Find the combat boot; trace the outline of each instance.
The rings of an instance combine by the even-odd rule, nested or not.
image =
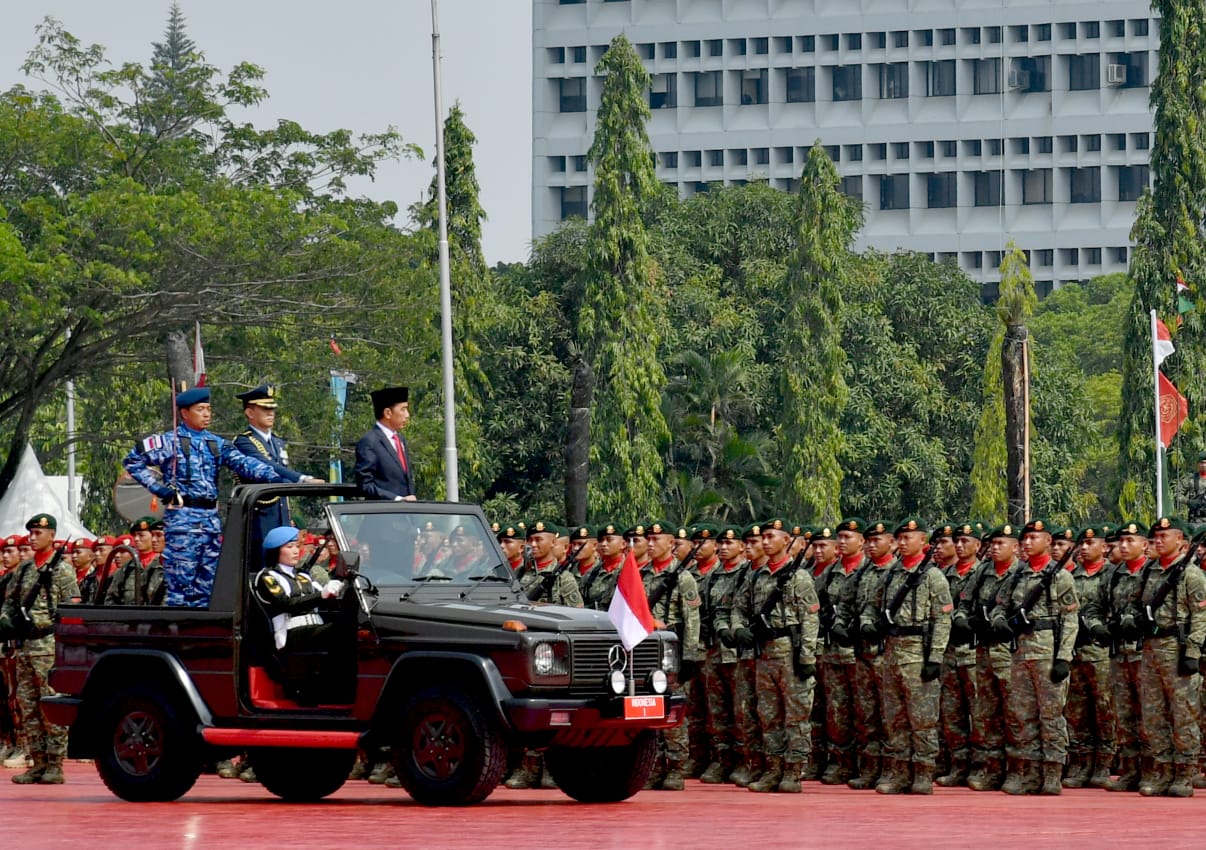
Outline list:
[[[910,788],[909,763],[904,761],[884,759],[884,771],[874,789],[878,793],[888,795],[904,794]]]
[[[859,775],[847,781],[847,786],[854,790],[873,790],[879,781],[881,773],[881,759],[876,756],[859,756],[860,770]]]
[[[1195,766],[1190,764],[1176,764],[1174,770],[1174,778],[1166,792],[1166,796],[1182,798],[1194,796],[1193,776],[1196,772]]]
[[[349,773],[348,777],[348,781],[366,780],[369,772],[367,761],[362,757],[358,757]]]
[[[1110,769],[1111,757],[1107,754],[1101,753],[1097,753],[1092,772],[1087,784],[1091,787],[1096,788],[1105,788],[1108,784],[1110,780]]]
[[[33,753],[32,758],[33,764],[29,769],[22,773],[12,777],[12,782],[16,784],[35,784],[39,782],[47,770],[47,755],[44,753]]]
[[[820,759],[810,759],[800,777],[800,781],[818,781],[823,773],[824,766]]]
[[[1064,765],[1057,762],[1044,762],[1042,768],[1042,781],[1039,794],[1046,796],[1061,796],[1063,786],[1061,781]]]
[[[1014,759],[1012,768],[1003,785],[1001,790],[1010,795],[1022,795],[1038,793],[1042,785],[1037,761],[1022,759]]]
[[[802,793],[802,783],[808,774],[808,765],[804,763],[797,763],[789,762],[785,764],[782,778],[777,787],[777,791],[781,793]]]
[[[1003,769],[1002,758],[990,757],[969,776],[967,784],[971,790],[984,792],[1001,790],[1003,781]]]
[[[941,787],[954,787],[967,785],[969,777],[968,762],[966,756],[952,756],[949,772],[936,778],[934,782]]]
[[[1140,783],[1139,794],[1146,797],[1163,796],[1167,794],[1172,783],[1172,766],[1166,762],[1159,762],[1154,764],[1151,774],[1147,780]]]
[[[748,785],[748,790],[761,793],[776,791],[783,778],[784,768],[783,758],[779,756],[765,755],[764,760],[765,766],[764,771],[758,780]]]
[[[854,755],[850,752],[841,752],[830,762],[820,780],[821,784],[832,786],[845,784],[852,776],[851,766]]]
[[[1140,777],[1137,758],[1121,758],[1120,765],[1120,771],[1118,777],[1109,781],[1105,786],[1106,791],[1117,792],[1131,792],[1137,790],[1139,786]]]
[[[505,782],[505,787],[512,790],[523,790],[531,788],[539,779],[540,765],[538,755],[533,752],[527,752],[524,756],[522,762]],[[369,781],[374,782],[373,776],[369,776]],[[387,777],[383,777],[379,782],[383,783]]]
[[[30,758],[28,752],[22,748],[18,748],[12,752],[10,756],[4,760],[3,767],[7,769],[27,768],[30,764]]]
[[[762,756],[760,752],[746,751],[742,763],[727,777],[728,781],[738,787],[745,788],[760,777],[762,772]]]
[[[559,787],[546,767],[545,767],[540,777],[539,788],[543,790],[559,790]]]
[[[1086,753],[1073,756],[1066,773],[1061,782],[1063,788],[1076,789],[1084,787],[1089,778],[1090,770],[1090,764]]]
[[[667,771],[664,778],[658,787],[659,790],[670,791],[681,791],[685,790],[685,779],[687,775],[686,766],[686,762],[677,762],[671,761],[667,763]]]
[[[218,762],[216,766],[216,773],[218,777],[225,779],[230,779],[237,778],[240,769],[235,765],[234,759],[225,759]]]
[[[383,761],[374,766],[367,779],[369,783],[382,786],[393,772],[392,764],[387,761]]]
[[[255,783],[259,781],[255,773],[253,765],[248,762],[238,775],[238,779],[247,783]]]
[[[933,791],[935,767],[933,765],[913,764],[913,781],[909,791],[910,794],[921,795],[932,795]]]
[[[59,785],[64,784],[65,778],[62,768],[63,755],[49,755],[46,770],[38,780],[38,784]]]
[[[717,760],[712,761],[700,776],[701,783],[706,784],[723,784],[727,775],[731,772],[731,759],[728,758],[728,750],[719,752]],[[725,763],[729,763],[727,769]]]

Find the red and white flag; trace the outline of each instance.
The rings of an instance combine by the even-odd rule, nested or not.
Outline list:
[[[656,629],[656,625],[650,611],[640,572],[633,554],[630,549],[621,568],[616,588],[608,609],[608,617],[619,633],[621,641],[626,650],[630,651]]]
[[[1163,373],[1158,372],[1159,392],[1160,440],[1163,446],[1167,449],[1180,426],[1188,415],[1188,406],[1187,399],[1179,392],[1175,386]]]
[[[194,378],[193,385],[196,387],[204,387],[206,384],[206,369],[201,339],[200,325],[198,321],[195,325],[195,337],[193,357]]]
[[[1155,323],[1156,335],[1153,341],[1153,354],[1156,366],[1159,367],[1166,358],[1174,353],[1175,349],[1168,328],[1160,319],[1156,318]]]

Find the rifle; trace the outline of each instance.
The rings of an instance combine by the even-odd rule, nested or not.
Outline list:
[[[1008,618],[1008,622],[1015,635],[1025,634],[1033,631],[1035,624],[1029,617],[1029,613],[1037,601],[1049,588],[1051,583],[1056,575],[1063,570],[1075,551],[1075,547],[1071,547],[1058,561],[1052,560],[1044,569],[1040,575],[1040,581],[1031,587],[1021,604],[1013,615]],[[1056,638],[1056,644],[1058,649],[1059,637],[1057,633]],[[1056,618],[1057,625],[1061,618]]]
[[[753,623],[753,631],[763,640],[775,631],[770,621],[770,614],[778,604],[784,594],[787,583],[801,566],[804,558],[812,544],[811,538],[789,565],[780,572],[776,579],[776,585],[761,606]],[[797,641],[793,632],[793,644]],[[811,569],[812,558],[808,563]]]
[[[298,572],[303,572],[308,575],[315,564],[321,552],[325,549],[326,543],[325,537],[322,537],[318,545],[316,545],[311,553],[298,569]]]
[[[699,541],[693,547],[686,557],[679,562],[672,570],[667,570],[662,582],[648,598],[648,604],[651,612],[670,589],[677,586],[679,577],[688,564],[695,560],[697,553],[704,541]]]
[[[1190,542],[1186,554],[1166,571],[1164,581],[1141,612],[1144,630],[1154,636],[1157,631],[1155,613],[1179,582],[1181,575],[1196,557],[1199,542],[1206,537],[1206,530],[1196,535]],[[1184,643],[1184,636],[1179,634],[1180,642]]]
[[[40,568],[35,567],[38,577],[27,593],[22,597],[17,612],[17,618],[12,624],[12,636],[15,640],[22,641],[32,638],[44,637],[34,625],[30,610],[40,592],[46,593],[48,611],[52,622],[57,614],[50,588],[56,566],[61,562],[66,545],[57,549],[44,567]],[[24,575],[23,571],[18,580],[18,588]]]
[[[569,550],[566,559],[554,568],[541,576],[540,582],[527,592],[528,600],[534,602],[541,600],[545,596],[551,594],[554,584],[559,576],[569,568],[575,561],[573,555],[579,550]],[[528,565],[525,556],[525,570]],[[581,543],[578,548],[581,549]]]
[[[881,612],[883,621],[890,626],[895,626],[895,617],[908,593],[918,586],[932,560],[935,549],[931,546],[921,562],[907,577],[890,601],[884,607]],[[890,576],[887,583],[890,584]],[[903,565],[899,568],[903,570]]]

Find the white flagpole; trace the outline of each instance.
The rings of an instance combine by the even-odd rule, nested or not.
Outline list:
[[[1159,364],[1156,354],[1157,332],[1156,324],[1157,320],[1156,309],[1151,309],[1150,314],[1150,322],[1153,365],[1154,415],[1156,486],[1156,516],[1162,516],[1164,512],[1163,507],[1163,476],[1161,458],[1162,446],[1160,432],[1161,418],[1160,414],[1159,383]]]

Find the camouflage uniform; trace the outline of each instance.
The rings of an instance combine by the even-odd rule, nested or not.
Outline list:
[[[881,606],[884,583],[897,559],[891,558],[881,565],[872,562],[859,571],[856,590],[852,596],[854,611],[840,616],[842,620],[853,624],[856,656],[853,695],[853,713],[856,749],[861,763],[860,776],[851,781],[853,787],[862,790],[873,788],[878,780],[884,745],[884,732],[882,721],[883,656],[880,644],[859,636],[860,627],[864,623],[863,612],[878,610]]]
[[[744,770],[733,777],[731,781],[741,787],[745,787],[759,776],[764,755],[762,731],[757,710],[757,661],[754,645],[737,645],[737,664],[734,673],[734,702],[743,709],[734,713],[735,737],[745,741],[746,755]],[[745,561],[741,567],[729,609],[730,629],[734,621],[733,612],[737,606],[744,605],[748,609],[756,575],[760,570],[753,562]]]
[[[1003,761],[1007,736],[1012,737],[1015,730],[1005,724],[1005,706],[1011,675],[1012,656],[1009,645],[992,638],[986,614],[993,608],[999,589],[1019,567],[1013,560],[1002,574],[998,574],[995,563],[990,558],[985,560],[974,571],[959,598],[959,614],[970,623],[975,633],[976,657],[969,742],[975,769],[968,786],[976,790],[994,790],[1000,787],[1004,772]]]
[[[144,567],[139,559],[132,559],[115,571],[109,582],[104,601],[104,605],[149,605],[155,600],[163,584],[163,572],[160,560],[157,555]]]
[[[602,560],[598,561],[580,580],[580,593],[586,608],[607,611],[615,592],[623,559],[612,569],[605,568]]]
[[[931,793],[933,775],[939,751],[937,728],[939,712],[940,672],[939,660],[944,655],[949,638],[952,606],[949,586],[941,571],[931,566],[918,578],[914,572],[922,567],[916,562],[911,570],[898,560],[885,582],[878,611],[863,610],[864,621],[882,620],[881,626],[886,627],[883,663],[881,667],[883,704],[884,758],[892,761],[890,772],[876,788],[883,793],[898,793],[910,786],[910,763],[916,780],[912,784],[915,793]],[[923,667],[928,664],[935,665],[932,680],[923,679]],[[896,611],[888,610],[898,594],[903,592],[904,596]],[[887,622],[890,614],[895,623]]]
[[[730,775],[737,753],[744,758],[749,743],[743,736],[748,725],[744,715],[754,707],[740,701],[737,688],[738,650],[731,636],[730,620],[735,595],[744,573],[740,560],[728,565],[719,566],[708,573],[701,591],[702,604],[701,634],[706,634],[707,657],[703,681],[707,706],[707,731],[715,745],[718,774],[701,778],[708,782],[722,782]]]
[[[1081,564],[1071,572],[1077,597],[1080,604],[1080,623],[1072,666],[1065,713],[1069,737],[1069,769],[1064,781],[1065,787],[1082,787],[1092,774],[1096,786],[1101,786],[1108,777],[1116,752],[1114,727],[1115,719],[1110,681],[1109,634],[1106,625],[1110,569],[1103,565],[1095,565],[1092,574]]]
[[[971,761],[971,721],[975,696],[977,652],[974,639],[957,642],[953,638],[948,644],[944,654],[941,684],[939,728],[951,772],[940,779],[939,785],[956,785],[965,783]],[[963,575],[959,574],[958,564],[952,564],[944,572],[953,602],[960,601],[965,591],[969,593],[978,566],[974,563]]]
[[[2,610],[4,624],[16,624],[19,620],[21,606],[41,580],[42,586],[34,596],[28,611],[33,630],[32,636],[16,642],[16,696],[22,719],[26,743],[35,764],[30,771],[14,778],[16,782],[62,781],[61,765],[66,753],[67,728],[53,724],[45,717],[40,704],[41,698],[55,693],[49,684],[49,674],[55,659],[54,621],[56,608],[80,595],[74,571],[67,563],[60,562],[46,578],[33,560],[27,560],[18,567],[14,577],[9,583]]]
[[[1206,632],[1206,579],[1196,565],[1190,564],[1183,569],[1171,591],[1153,612],[1155,632],[1144,641],[1140,669],[1141,716],[1145,735],[1154,763],[1155,794],[1166,793],[1172,780],[1168,775],[1171,763],[1176,766],[1177,784],[1188,788],[1188,796],[1193,793],[1189,782],[1196,766],[1200,748],[1199,707],[1200,680],[1198,662]],[[1156,560],[1148,566],[1140,595],[1141,604],[1148,609],[1164,581],[1165,566]],[[1141,785],[1140,793],[1148,793]]]
[[[654,565],[642,573],[647,597],[661,596],[651,607],[652,616],[680,635],[682,660],[698,664],[704,660],[704,653],[700,643],[700,614],[701,600],[696,579],[691,571],[676,564],[659,569]],[[669,772],[681,770],[689,755],[689,719],[664,733],[665,756]],[[677,683],[672,690],[686,696],[690,703],[694,681],[688,680]]]
[[[1141,754],[1148,754],[1146,731],[1142,722],[1142,701],[1140,695],[1140,670],[1142,658],[1142,644],[1137,639],[1134,622],[1139,615],[1139,596],[1146,573],[1146,561],[1140,559],[1130,568],[1125,562],[1114,566],[1105,580],[1108,618],[1112,642],[1110,657],[1110,688],[1113,701],[1115,724],[1115,742],[1119,766],[1119,779],[1107,785],[1108,791],[1137,790],[1140,772],[1139,761]],[[1130,622],[1130,631],[1125,625]]]
[[[831,761],[821,781],[826,784],[842,784],[854,774],[854,745],[855,735],[853,709],[857,665],[852,637],[858,630],[857,620],[852,620],[861,571],[870,563],[864,556],[846,562],[840,558],[827,566],[816,583],[821,609],[822,633],[822,647],[820,659],[820,688],[824,692],[826,739]],[[843,639],[839,641],[834,634],[834,629]]]
[[[542,593],[532,600],[571,607],[583,608],[584,604],[577,580],[574,577],[572,561],[567,567],[552,561],[546,565],[524,571],[520,578],[521,589],[532,598],[532,594],[538,587],[542,588]]]
[[[1059,568],[1027,614],[1034,627],[1016,635],[1005,710],[1007,727],[1013,730],[1014,740],[1007,748],[1007,754],[1017,761],[1018,792],[1038,790],[1039,777],[1038,762],[1042,762],[1042,786],[1046,794],[1054,776],[1052,791],[1058,793],[1063,764],[1067,761],[1068,736],[1064,713],[1068,681],[1052,682],[1053,661],[1062,660],[1070,665],[1078,628],[1078,603],[1072,578],[1065,569]],[[1019,568],[1000,588],[992,615],[994,621],[1003,616],[1008,619],[1018,612],[1034,586],[1044,581],[1043,569],[1034,569],[1033,562]],[[1012,787],[1007,778],[1006,791]]]
[[[763,737],[762,744],[768,764],[780,761],[785,765],[781,775],[785,783],[791,777],[798,781],[807,764],[811,749],[810,718],[814,685],[820,605],[812,579],[807,570],[796,568],[785,578],[780,571],[790,568],[787,558],[776,569],[769,565],[753,574],[751,592],[732,612],[733,629],[745,628],[754,632],[758,640],[756,671],[757,709]],[[759,620],[772,596],[779,597],[766,613],[768,632]],[[813,668],[813,674],[804,679],[796,673],[799,665]]]

